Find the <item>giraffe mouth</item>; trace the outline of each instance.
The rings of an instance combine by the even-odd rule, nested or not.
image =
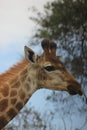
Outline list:
[[[68,88],[67,86],[69,94],[74,95],[78,94],[77,91],[74,90],[72,86],[68,86]]]
[[[73,95],[80,94],[78,95],[83,95],[83,90],[81,88],[80,84],[76,82],[75,82],[73,83],[71,84],[73,85],[68,85],[67,89],[68,89],[69,94]]]

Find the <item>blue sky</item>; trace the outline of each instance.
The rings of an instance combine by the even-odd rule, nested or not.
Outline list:
[[[34,15],[28,8],[31,8],[33,6],[40,10],[41,11],[43,11],[43,5],[46,4],[47,1],[50,1],[48,0],[0,0],[0,62],[1,60],[0,67],[0,73],[4,71],[14,64],[15,63],[20,60],[21,56],[23,56],[24,45],[25,45],[32,41],[30,40],[34,31],[35,26],[36,27],[35,23],[33,23],[30,19],[29,21],[29,16]],[[50,0],[51,1],[53,0]]]

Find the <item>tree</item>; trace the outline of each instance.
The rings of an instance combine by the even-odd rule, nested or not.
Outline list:
[[[39,13],[41,12],[37,11],[37,17],[31,17],[31,19],[37,23],[39,25],[34,36],[34,37],[41,38],[45,37],[48,38],[56,40],[56,41],[58,44],[58,48],[61,48],[67,52],[67,56],[65,58],[65,62],[68,67],[70,62],[71,66],[70,68],[73,73],[79,78],[84,87],[86,86],[87,82],[86,78],[87,78],[87,39],[87,0],[56,0],[50,3],[49,1],[44,7],[44,13]]]
[[[44,7],[45,10],[44,11],[45,13],[43,14],[39,12],[37,13],[38,17],[37,18],[33,17],[35,18],[31,18],[40,25],[40,28],[38,28],[36,36],[41,37],[46,37],[48,36],[53,39],[53,38],[56,39],[54,38],[59,38],[59,37],[63,32],[63,34],[67,34],[72,33],[72,35],[74,31],[74,33],[78,33],[78,32],[82,25],[83,28],[87,28],[87,10],[86,12],[87,8],[87,1],[85,0],[57,0],[51,3],[46,4]]]

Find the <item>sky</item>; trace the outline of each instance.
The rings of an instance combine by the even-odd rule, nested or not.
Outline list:
[[[36,24],[28,18],[33,15],[34,15],[30,9],[29,11],[29,8],[34,7],[41,11],[43,11],[43,5],[47,3],[48,0],[0,0],[0,62],[0,73],[8,69],[12,64],[16,63],[16,61],[19,61],[20,57],[23,56],[24,46],[31,42],[32,42],[31,39],[33,33],[36,26]],[[53,0],[49,0],[51,1]]]

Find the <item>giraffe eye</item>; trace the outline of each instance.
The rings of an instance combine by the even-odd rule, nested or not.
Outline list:
[[[53,66],[47,66],[43,68],[48,71],[53,71],[57,69]]]

